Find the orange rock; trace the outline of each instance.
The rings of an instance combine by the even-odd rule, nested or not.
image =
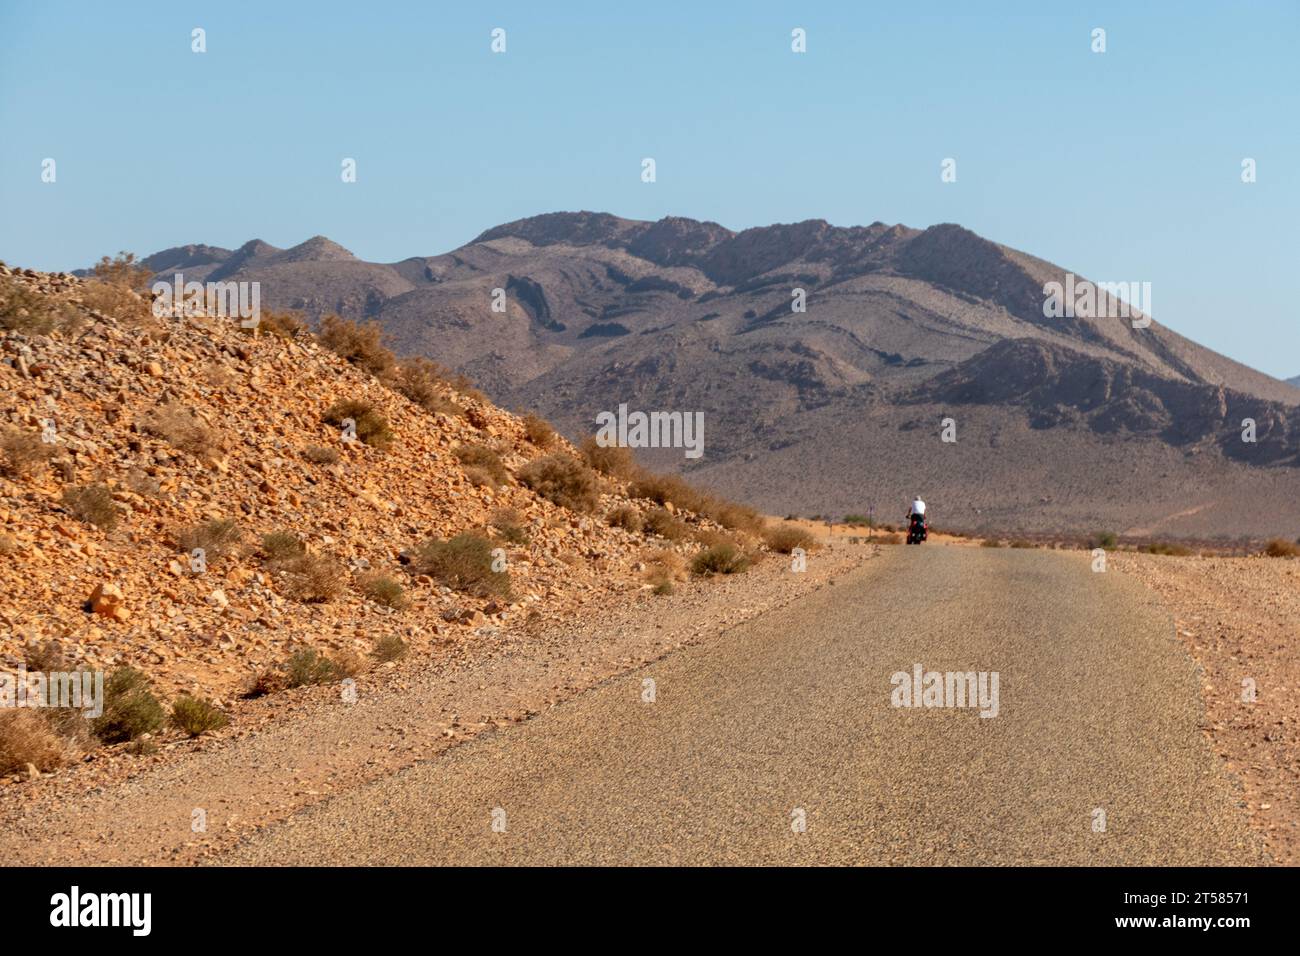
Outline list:
[[[118,585],[108,582],[102,582],[96,586],[89,599],[92,612],[98,615],[110,618],[119,622],[124,622],[129,619],[130,613],[124,605],[125,598],[121,589]]]

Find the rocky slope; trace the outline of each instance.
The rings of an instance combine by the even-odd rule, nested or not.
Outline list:
[[[616,505],[646,511],[651,503],[626,497],[626,483],[604,478],[598,505],[588,513],[561,507],[518,484],[513,475],[544,452],[527,437],[520,419],[470,395],[443,388],[464,414],[428,412],[304,335],[288,337],[242,331],[231,318],[157,318],[131,293],[109,312],[77,277],[0,268],[0,282],[31,294],[63,324],[49,335],[0,327],[0,594],[0,669],[14,669],[55,640],[69,667],[113,669],[128,664],[146,673],[164,697],[184,690],[228,701],[300,647],[365,661],[380,637],[399,637],[418,654],[472,641],[507,623],[527,621],[545,628],[578,602],[615,601],[645,588],[642,562],[649,549],[674,546],[663,539],[607,526],[603,516]],[[451,589],[403,567],[404,554],[426,538],[444,539],[474,531],[504,550],[512,593],[491,597]],[[285,569],[269,561],[258,539],[277,530],[290,532],[332,567],[340,591],[331,600],[296,599]],[[387,418],[393,439],[387,450],[341,439],[341,429],[322,420],[324,411],[340,399],[365,400]],[[236,527],[240,541],[196,569],[183,546],[185,530],[227,519]],[[454,451],[469,444],[496,448],[507,471],[499,488],[472,481]],[[367,578],[378,573],[404,585],[409,606],[396,610],[367,595]],[[493,527],[502,509],[514,509],[516,530],[509,536]],[[116,511],[116,526],[104,528],[78,518]],[[683,511],[684,522],[696,531],[718,526]],[[67,494],[100,485],[104,500]],[[183,428],[160,428],[158,422],[179,415]],[[685,554],[700,546],[688,540],[675,548]]]

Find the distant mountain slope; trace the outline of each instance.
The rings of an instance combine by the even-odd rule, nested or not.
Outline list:
[[[1295,435],[1285,423],[1300,398],[1295,388],[1194,343],[1156,322],[1138,329],[1126,318],[1045,317],[1044,284],[1064,281],[1066,270],[948,223],[923,230],[880,223],[848,229],[813,220],[734,232],[716,223],[673,217],[649,223],[591,212],[540,215],[495,227],[454,252],[384,265],[363,262],[320,236],[287,251],[252,242],[233,252],[192,245],[156,254],[147,262],[185,264],[187,276],[261,281],[263,303],[319,316],[329,311],[379,321],[398,351],[426,354],[469,375],[501,404],[541,409],[575,436],[592,430],[596,414],[627,404],[632,408],[703,411],[707,422],[706,456],[691,467],[721,490],[751,495],[781,510],[825,510],[856,477],[848,466],[827,466],[812,495],[764,483],[764,467],[783,448],[824,448],[855,421],[937,421],[938,409],[1003,374],[1015,374],[1025,391],[970,407],[1026,426],[1025,455],[1050,435],[1062,467],[1083,469],[1096,457],[1095,442],[1157,444],[1181,454],[1194,446],[1231,468],[1279,468],[1294,481]],[[1234,445],[1231,415],[1248,406],[1267,427],[1248,450]],[[1094,408],[1076,403],[1083,377],[1111,381]],[[1079,493],[1105,507],[1112,491],[1095,483]],[[1015,463],[999,462],[994,470],[1015,485]],[[493,289],[505,290],[506,312],[492,312]],[[1037,488],[1015,490],[1037,508]],[[683,460],[660,455],[654,463],[682,466]],[[1006,454],[969,449],[977,459]],[[807,310],[792,311],[799,289]]]

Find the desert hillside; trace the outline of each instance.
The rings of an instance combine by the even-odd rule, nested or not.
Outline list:
[[[684,489],[628,469],[618,455],[592,463],[538,419],[512,416],[426,363],[397,364],[354,326],[339,324],[326,347],[288,316],[267,312],[256,332],[216,316],[155,317],[145,299],[124,284],[0,267],[0,668],[136,668],[165,698],[183,692],[223,701],[378,666],[408,652],[431,653],[513,622],[548,628],[578,602],[610,601],[651,586],[668,591],[688,560],[703,550],[758,551],[756,516],[745,509],[695,497],[690,503],[710,518],[681,507]]]

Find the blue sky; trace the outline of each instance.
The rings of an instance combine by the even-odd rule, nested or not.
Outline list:
[[[0,1],[0,260],[38,269],[74,268],[122,248],[144,254],[191,241],[234,247],[255,236],[283,247],[323,233],[366,259],[384,261],[448,251],[501,222],[547,211],[589,209],[649,220],[670,214],[715,220],[733,229],[820,217],[837,224],[954,222],[1100,281],[1151,281],[1156,319],[1197,341],[1278,376],[1300,375],[1300,323],[1293,286],[1300,264],[1300,2],[1047,3],[1043,2],[646,3],[73,3]],[[808,53],[791,53],[790,30],[806,29]],[[640,182],[641,158],[657,160],[657,183]],[[342,158],[357,159],[357,183],[340,182]],[[190,52],[192,28],[206,29],[208,53]],[[940,162],[957,159],[957,183],[940,182]],[[506,54],[488,49],[494,27],[506,29]],[[1257,160],[1258,182],[1239,179],[1244,157]],[[57,182],[41,183],[41,161],[56,159]],[[1105,54],[1089,49],[1094,27],[1107,30]]]

